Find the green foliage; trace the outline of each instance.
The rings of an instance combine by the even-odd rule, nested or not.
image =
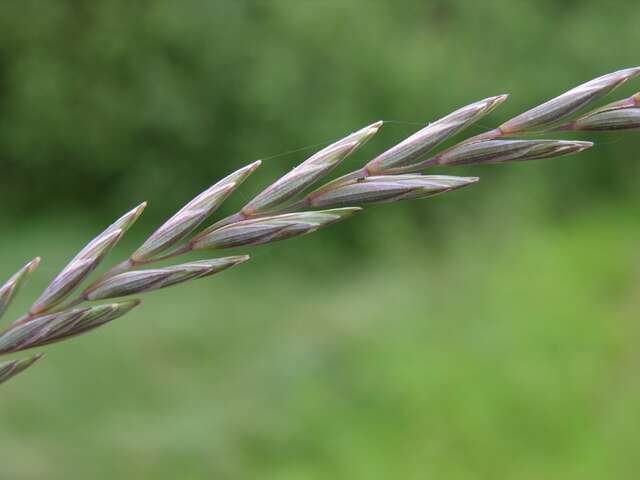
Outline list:
[[[124,0],[93,2],[24,0],[3,2],[0,8],[0,139],[3,170],[0,179],[0,199],[13,213],[57,211],[67,207],[96,211],[103,221],[130,204],[132,198],[149,200],[155,208],[148,215],[159,219],[209,182],[257,158],[340,137],[379,118],[423,122],[433,120],[473,100],[504,92],[513,96],[487,123],[506,119],[589,78],[638,63],[634,46],[640,39],[636,24],[637,4],[622,1],[603,15],[600,1],[571,2],[498,0],[490,2],[446,1],[346,2],[238,1],[132,2]],[[633,141],[613,142],[604,133],[602,146],[580,162],[569,161],[529,168],[545,178],[551,191],[561,182],[553,174],[573,175],[580,187],[552,198],[557,204],[583,200],[597,193],[611,195],[613,189],[636,188],[631,179],[640,167],[631,163]],[[361,160],[398,140],[419,127],[390,123],[376,145],[359,153]],[[304,157],[304,153],[265,161],[263,174],[277,176]],[[506,184],[518,174],[495,172]],[[483,198],[496,194],[492,191],[475,193]]]

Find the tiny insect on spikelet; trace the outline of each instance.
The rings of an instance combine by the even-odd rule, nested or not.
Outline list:
[[[553,132],[640,130],[640,93],[582,114],[582,110],[640,73],[640,66],[604,75],[572,89],[503,123],[498,127],[428,156],[438,146],[486,116],[507,99],[507,95],[497,95],[469,104],[440,119],[430,123],[397,145],[374,157],[362,167],[319,186],[314,186],[376,134],[384,123],[379,121],[358,130],[324,148],[265,188],[238,211],[197,231],[235,190],[257,170],[261,162],[256,161],[232,173],[198,195],[158,228],[127,258],[83,288],[83,284],[143,212],[146,203],[141,204],[122,216],[85,246],[53,279],[27,312],[0,334],[0,354],[10,354],[79,336],[125,315],[141,303],[136,299],[93,305],[87,302],[127,297],[207,277],[249,261],[249,255],[229,256],[176,264],[168,267],[146,268],[161,260],[175,259],[191,251],[212,251],[241,247],[247,248],[305,235],[346,219],[361,211],[363,205],[429,198],[475,184],[479,178],[421,174],[424,169],[440,165],[477,165],[534,160],[578,153],[593,146],[593,142],[549,139],[519,139],[513,137]],[[39,266],[40,259],[36,258],[19,269],[0,289],[0,317],[5,313],[21,287]],[[32,366],[43,355],[38,355],[0,362],[0,384]]]

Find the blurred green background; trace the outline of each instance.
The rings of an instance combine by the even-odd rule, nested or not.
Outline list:
[[[218,478],[319,479],[634,479],[639,469],[640,336],[639,159],[640,136],[632,133],[596,136],[598,146],[578,156],[539,162],[444,171],[483,177],[475,187],[427,201],[375,207],[346,223],[305,238],[254,249],[252,262],[211,279],[148,295],[143,307],[103,330],[48,348],[48,359],[3,387],[0,414],[0,479]],[[112,256],[123,258],[162,220],[220,176],[255,159],[268,159],[220,212],[230,213],[259,189],[313,152],[281,153],[331,140],[379,119],[392,120],[345,167],[352,167],[457,107],[491,95],[511,93],[510,100],[468,133],[478,133],[581,82],[638,63],[640,5],[634,1],[559,0],[321,1],[8,1],[0,3],[0,272],[6,278],[35,254],[46,260],[13,311],[17,315],[85,242],[118,215],[146,198],[151,206]],[[618,99],[640,89],[637,81],[611,96]]]

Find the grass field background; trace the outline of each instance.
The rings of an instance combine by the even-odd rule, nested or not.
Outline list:
[[[284,262],[292,242],[266,247],[248,265],[195,284],[149,295],[143,307],[117,322],[82,339],[50,347],[46,361],[3,388],[0,415],[4,479],[128,478],[419,479],[572,479],[631,478],[638,471],[637,406],[640,400],[639,361],[640,254],[637,247],[638,218],[635,210],[611,205],[545,228],[512,219],[503,236],[491,226],[459,234],[437,250],[422,244],[419,236],[399,239],[397,245],[375,246],[367,263],[314,254],[331,231],[297,241],[295,267]],[[24,297],[33,296],[71,251],[91,235],[75,224],[56,231],[29,229],[1,238],[3,274],[31,251],[41,252],[48,260]]]

